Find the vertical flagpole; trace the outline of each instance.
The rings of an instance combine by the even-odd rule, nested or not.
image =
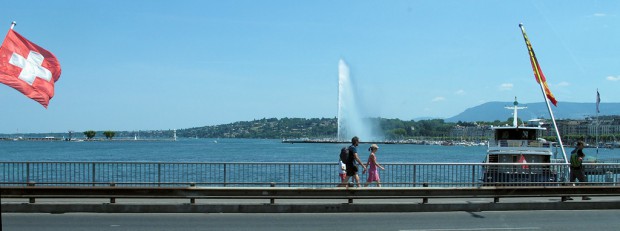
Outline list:
[[[537,61],[535,60],[535,56],[533,52],[533,49],[529,43],[523,24],[519,24],[519,26],[522,31],[530,56],[535,74],[539,84],[548,110],[552,120],[553,125],[555,129],[556,135],[565,161],[568,165],[568,160],[560,134],[558,129],[554,115],[550,106],[548,98],[547,98],[545,90],[543,86],[543,82],[541,78],[541,73],[539,73],[539,69]]]
[[[596,152],[598,156],[599,150],[599,126],[600,128],[599,119],[599,105],[600,99],[598,89],[597,87],[596,109],[596,125],[595,129],[596,129],[595,133],[596,137]]]

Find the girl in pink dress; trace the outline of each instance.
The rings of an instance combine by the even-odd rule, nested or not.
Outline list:
[[[378,147],[376,144],[372,144],[370,148],[369,149],[370,153],[367,164],[368,168],[368,176],[367,181],[364,186],[367,187],[371,182],[375,182],[377,183],[377,187],[381,187],[379,174],[378,171],[377,167],[381,169],[382,170],[384,170],[384,167],[380,165],[377,161],[376,156],[376,152],[378,151]]]

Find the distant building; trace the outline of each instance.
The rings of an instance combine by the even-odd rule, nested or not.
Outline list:
[[[487,139],[487,138],[492,136],[493,134],[492,129],[491,131],[490,126],[486,125],[479,125],[474,123],[475,126],[465,126],[457,125],[452,128],[450,132],[450,137],[461,137],[459,138],[465,140],[478,139]]]
[[[593,136],[600,135],[615,136],[620,135],[620,116],[601,116],[598,120],[598,125],[596,118],[588,118],[581,120],[560,120],[556,121],[558,127],[561,135],[574,135],[589,136]],[[598,126],[598,132],[596,131]]]
[[[597,118],[588,118],[580,120],[557,120],[556,122],[559,132],[563,137],[574,136],[583,137],[583,139],[591,139],[596,136],[603,137],[610,137],[611,141],[616,140],[620,140],[620,116],[616,115],[612,116],[599,116],[597,125]],[[490,126],[479,125],[474,123],[473,126],[467,126],[457,125],[452,128],[450,132],[450,137],[461,137],[461,139],[474,139],[489,138],[493,135]],[[547,128],[546,129],[541,136],[546,136],[555,137],[556,134],[551,121],[541,120],[542,125],[540,126]]]

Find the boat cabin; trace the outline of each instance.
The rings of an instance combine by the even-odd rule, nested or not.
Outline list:
[[[487,163],[550,163],[552,155],[552,147],[551,143],[539,138],[539,133],[540,135],[545,128],[537,127],[495,127],[494,139],[489,142],[487,153]]]
[[[519,107],[515,98],[514,107],[505,107],[508,109],[514,109],[514,118],[512,126],[491,127],[494,132],[494,136],[488,143],[487,155],[484,162],[490,164],[497,163],[497,165],[485,165],[484,181],[489,182],[544,182],[555,181],[555,174],[550,169],[550,165],[540,165],[540,163],[551,163],[553,153],[552,149],[553,145],[540,137],[546,129],[540,126],[540,123],[532,123],[519,125],[517,121],[517,110],[526,107]],[[535,120],[533,122],[540,122]]]

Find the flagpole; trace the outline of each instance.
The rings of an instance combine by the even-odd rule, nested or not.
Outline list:
[[[12,21],[10,28],[10,30],[13,30],[14,26],[15,28],[16,22],[14,21]],[[0,48],[1,50],[1,45]]]
[[[539,73],[539,69],[538,64],[535,60],[535,56],[533,52],[533,49],[529,43],[523,24],[520,23],[519,26],[522,31],[526,44],[530,53],[530,58],[534,60],[532,60],[532,65],[534,65],[534,71],[539,84],[548,110],[551,117],[554,128],[556,133],[556,137],[558,140],[564,159],[567,164],[569,163],[567,157],[561,137],[558,129],[554,115],[550,106],[548,98],[547,98],[545,90],[543,86],[543,83],[540,77],[541,73]]]
[[[544,94],[545,94],[544,89],[542,86],[542,84],[539,85],[541,85],[541,89],[543,93],[547,107],[547,108],[549,112],[556,132],[556,136],[558,140],[559,144],[561,148],[562,153],[565,160],[565,163],[569,163],[567,157],[562,140],[558,129],[554,115],[550,106],[549,101]]]
[[[596,138],[595,136],[596,148],[596,152],[598,158],[599,148],[599,126],[600,128],[599,119],[599,105],[600,99],[598,91],[598,87],[597,89],[597,93],[596,106],[596,123],[595,132]]]
[[[13,20],[10,27],[10,30],[14,30],[13,29],[16,24],[15,20],[14,22]],[[0,48],[1,50],[1,45]]]

